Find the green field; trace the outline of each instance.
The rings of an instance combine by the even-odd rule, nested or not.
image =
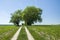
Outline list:
[[[20,27],[10,26],[0,26],[0,40],[10,40],[14,34],[18,29]]]
[[[32,35],[35,40],[60,40],[60,25],[42,25],[38,26],[26,26]],[[0,26],[0,40],[10,40],[18,29],[19,29],[19,27],[13,26]],[[25,27],[23,25],[22,28],[20,32],[17,40],[28,40],[27,35],[25,29]]]
[[[60,25],[43,25],[39,26],[28,26],[28,28],[30,32],[35,39],[36,40],[60,40]]]

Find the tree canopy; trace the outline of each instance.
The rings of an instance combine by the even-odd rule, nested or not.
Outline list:
[[[12,15],[11,18],[10,22],[15,23],[13,24],[19,26],[19,24],[22,19],[21,15],[19,14],[21,14],[21,10],[18,10],[16,11],[12,14],[10,15]]]
[[[34,6],[30,6],[26,7],[23,11],[19,10],[15,11],[12,15],[10,22],[14,23],[15,25],[19,25],[19,22],[23,20],[24,22],[25,20],[25,24],[28,25],[34,24],[34,22],[38,22],[36,21],[42,22],[41,13],[42,15],[42,9],[38,8]]]
[[[23,12],[24,16],[23,14],[23,20],[24,20],[26,25],[30,25],[34,23],[35,22],[39,21],[40,23],[42,21],[41,14],[42,14],[42,10],[39,8],[34,7],[36,6],[30,6],[29,8],[29,6],[25,8]]]

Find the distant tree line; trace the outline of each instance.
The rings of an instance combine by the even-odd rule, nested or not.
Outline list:
[[[42,22],[41,13],[42,15],[42,9],[38,8],[34,6],[28,6],[23,10],[18,10],[11,14],[11,17],[10,22],[15,23],[13,24],[19,26],[19,24],[21,21],[25,21],[25,25],[30,25],[35,23],[33,22],[38,22],[36,21]]]

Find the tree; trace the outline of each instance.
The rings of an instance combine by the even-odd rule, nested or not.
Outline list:
[[[41,13],[42,15],[42,9],[38,8],[34,6],[30,6],[26,7],[23,11],[19,10],[15,11],[12,15],[10,22],[15,23],[13,24],[19,26],[20,21],[25,21],[25,25],[30,25],[35,23],[33,22],[38,22],[36,21],[42,22]]]
[[[23,12],[23,20],[24,20],[26,25],[30,25],[34,23],[35,22],[40,21],[38,22],[42,22],[41,13],[42,15],[42,10],[41,9],[34,6],[30,6],[29,8],[29,6],[25,8]]]
[[[16,11],[12,14],[10,15],[12,15],[11,18],[10,22],[15,23],[13,24],[19,26],[19,23],[22,19],[21,14],[21,10],[18,10]]]

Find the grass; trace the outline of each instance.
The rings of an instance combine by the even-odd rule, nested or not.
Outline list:
[[[14,34],[18,29],[20,27],[10,26],[6,26],[8,25],[4,26],[3,25],[1,26],[0,27],[0,40],[10,40]]]
[[[22,28],[19,35],[17,40],[28,40],[27,35],[25,31],[25,28],[23,26]]]
[[[30,32],[34,38],[36,40],[60,40],[60,25],[42,25],[38,26],[34,25],[36,26],[29,26],[27,27]],[[1,25],[0,28],[0,40],[10,40],[18,29],[20,27],[12,26],[7,25],[9,26],[5,25],[6,26]],[[23,26],[21,30],[17,40],[28,40],[26,32],[24,26]]]
[[[43,25],[39,26],[28,26],[28,28],[32,35],[35,39],[36,40],[60,40],[60,25]]]

